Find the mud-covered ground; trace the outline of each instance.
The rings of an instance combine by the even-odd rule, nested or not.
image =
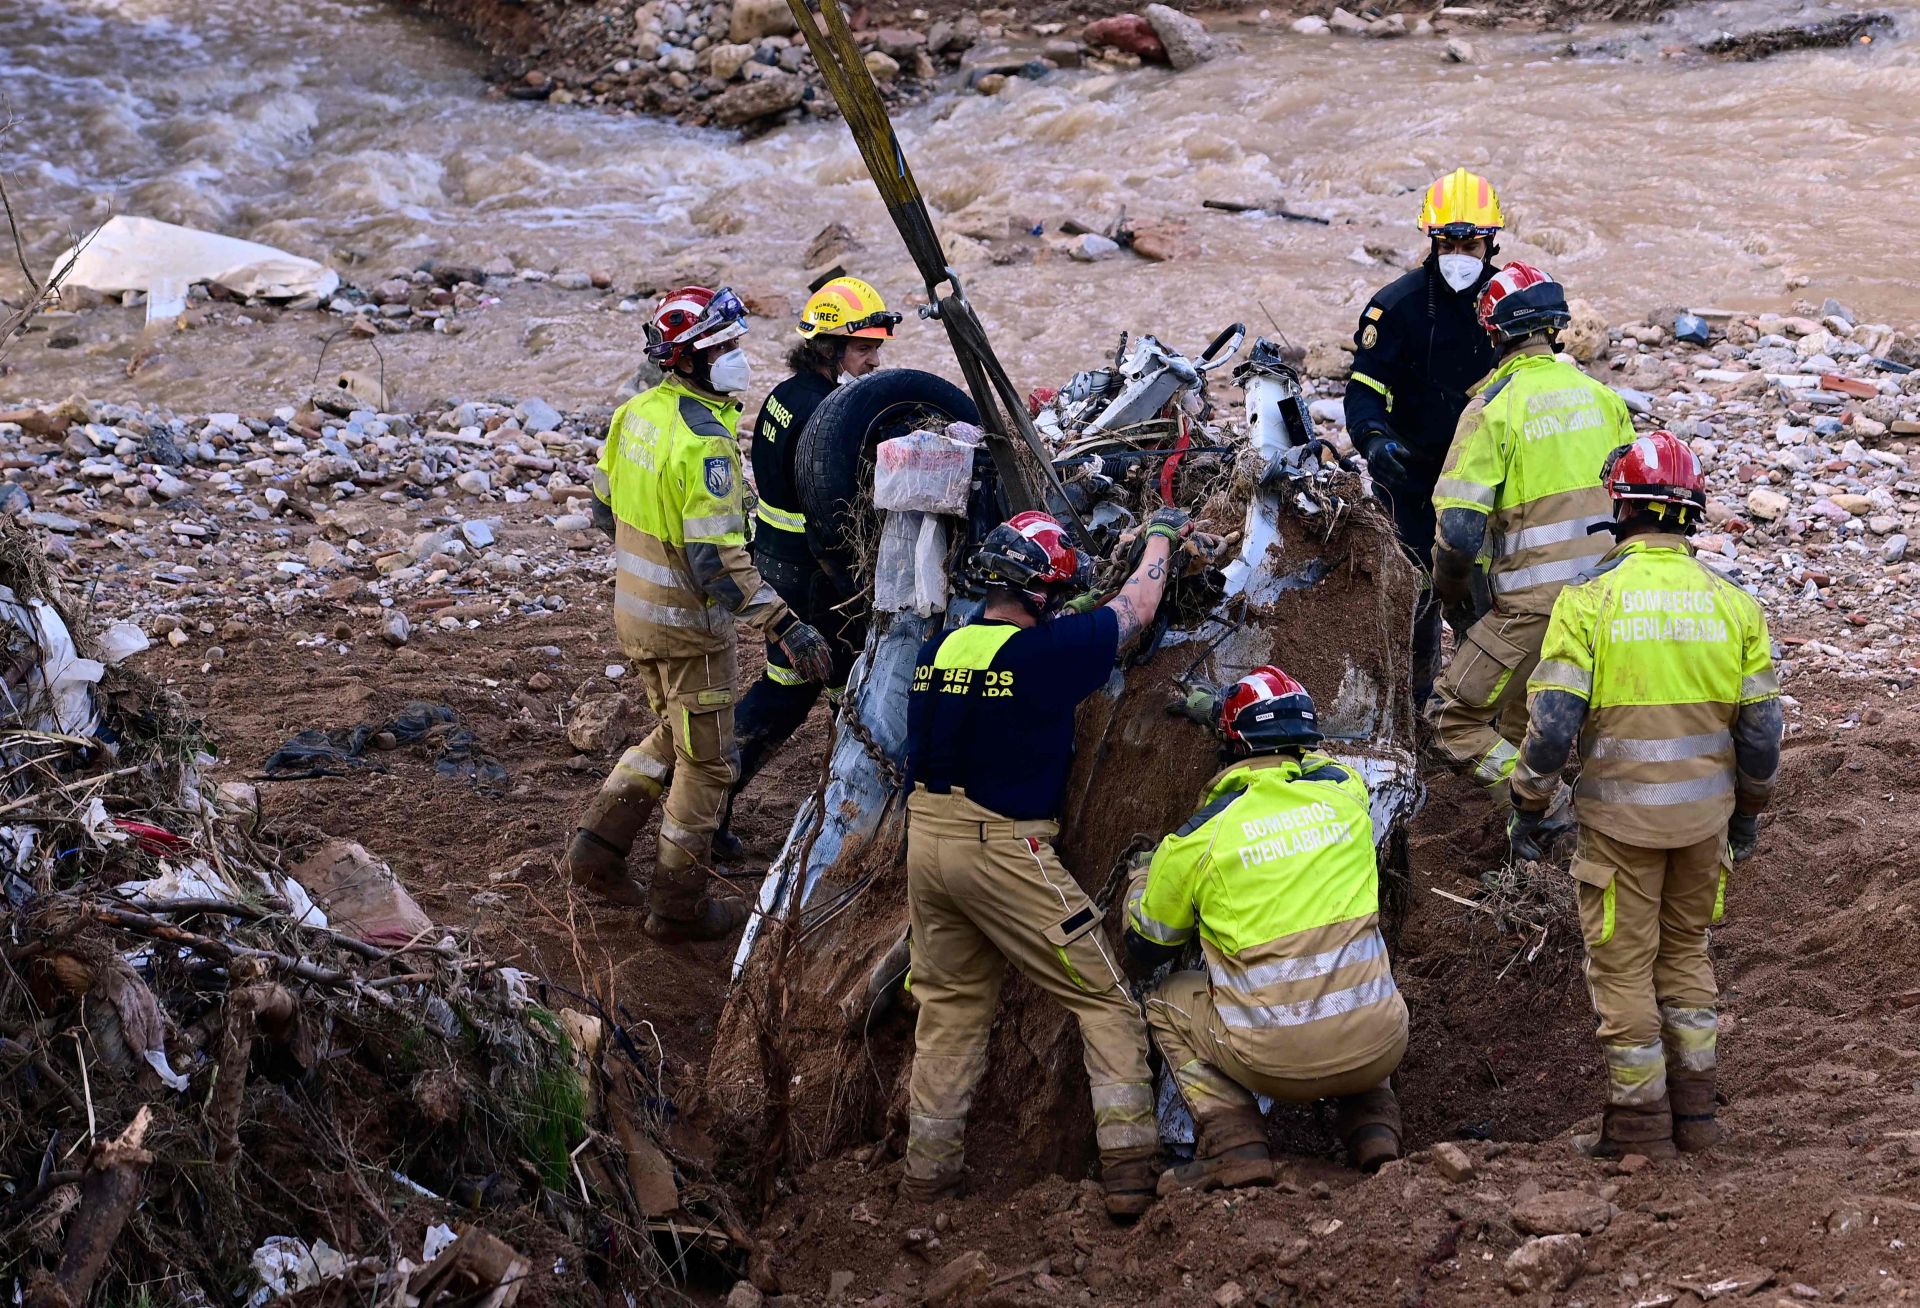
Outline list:
[[[983,1251],[995,1270],[986,1302],[1476,1304],[1505,1300],[1504,1259],[1520,1241],[1513,1206],[1540,1191],[1581,1190],[1615,1206],[1606,1230],[1585,1240],[1585,1272],[1551,1302],[1690,1304],[1735,1293],[1717,1285],[1770,1278],[1752,1297],[1905,1302],[1920,1263],[1908,1246],[1920,1233],[1920,1061],[1911,770],[1920,712],[1872,680],[1789,679],[1799,706],[1779,797],[1758,857],[1740,868],[1714,945],[1725,991],[1724,1076],[1730,1142],[1713,1156],[1633,1171],[1576,1158],[1565,1137],[1597,1112],[1602,1081],[1573,937],[1561,921],[1529,964],[1525,934],[1500,936],[1431,889],[1470,893],[1501,850],[1497,823],[1478,795],[1442,776],[1414,832],[1415,901],[1395,958],[1415,1019],[1402,1090],[1412,1147],[1460,1141],[1478,1175],[1451,1184],[1423,1152],[1367,1181],[1342,1167],[1328,1122],[1305,1109],[1279,1109],[1273,1137],[1287,1156],[1284,1184],[1267,1193],[1169,1199],[1132,1231],[1109,1226],[1091,1185],[1035,1167],[1035,1150],[983,1135],[972,1155],[974,1194],[935,1213],[895,1202],[890,1146],[843,1149],[791,1181],[760,1225],[782,1291],[813,1303],[851,1273],[842,1302],[915,1303],[932,1271],[964,1252]],[[564,574],[553,581],[568,607],[544,618],[511,616],[451,634],[425,624],[406,649],[388,650],[349,606],[322,604],[224,645],[226,661],[206,671],[198,643],[144,656],[206,713],[226,777],[247,777],[293,731],[379,719],[417,697],[448,702],[513,776],[499,799],[435,777],[426,759],[403,750],[378,756],[389,770],[345,779],[262,783],[269,817],[355,838],[389,861],[438,921],[472,927],[485,945],[563,984],[604,978],[679,1060],[703,1061],[725,991],[729,946],[665,949],[642,935],[632,914],[570,899],[552,862],[613,752],[581,756],[565,739],[566,701],[621,658],[605,617],[604,582]],[[826,722],[820,713],[747,795],[738,824],[764,861],[818,775]],[[872,1031],[876,1048],[898,1050],[908,1039],[905,1014]],[[320,649],[298,647],[288,633],[310,626],[336,635]],[[718,1280],[688,1287],[718,1299],[729,1288]]]

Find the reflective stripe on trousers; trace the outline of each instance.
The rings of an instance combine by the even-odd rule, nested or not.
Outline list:
[[[1717,1064],[1717,1011],[1710,1008],[1682,1008],[1663,1005],[1660,1009],[1663,1043],[1668,1063],[1675,1069],[1691,1073],[1713,1072]]]
[[[1642,1106],[1659,1102],[1668,1094],[1664,1045],[1656,1044],[1641,1046],[1603,1045],[1609,1076],[1609,1102],[1618,1106]]]

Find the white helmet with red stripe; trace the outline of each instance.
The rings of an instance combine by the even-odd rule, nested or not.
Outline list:
[[[971,559],[971,573],[978,586],[1002,585],[1018,593],[1038,615],[1043,615],[1091,584],[1092,566],[1089,556],[1074,547],[1059,521],[1040,511],[1023,511],[991,531]]]
[[[1706,501],[1705,476],[1698,458],[1684,442],[1667,430],[1656,430],[1613,450],[1602,467],[1602,483],[1614,502],[1614,512],[1617,522],[1648,511],[1665,518],[1669,506],[1678,512],[1678,521],[1685,523],[1704,510]]]
[[[1253,754],[1287,748],[1308,748],[1322,741],[1315,705],[1310,695],[1295,679],[1274,665],[1264,665],[1254,669],[1228,689],[1220,706],[1219,731],[1228,741]]]
[[[676,367],[694,352],[707,349],[746,334],[747,307],[729,287],[716,291],[692,284],[669,293],[660,302],[647,326],[648,356],[666,368]]]

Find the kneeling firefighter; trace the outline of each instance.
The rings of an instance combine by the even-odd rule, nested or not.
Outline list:
[[[1705,477],[1689,447],[1667,431],[1656,431],[1612,452],[1601,475],[1613,503],[1613,546],[1593,578],[1562,591],[1554,604],[1540,663],[1530,679],[1530,724],[1511,785],[1515,842],[1527,856],[1538,856],[1538,828],[1576,740],[1582,765],[1573,801],[1580,831],[1572,865],[1609,1090],[1595,1155],[1665,1157],[1710,1148],[1719,1138],[1716,1114],[1717,990],[1706,933],[1721,914],[1729,865],[1752,854],[1780,760],[1784,719],[1765,618],[1753,597],[1697,560],[1688,541],[1706,507]]]
[[[1151,624],[1163,597],[1171,549],[1191,531],[1184,511],[1162,508],[1148,521],[1133,574],[1103,608],[1062,614],[1062,609],[1090,580],[1091,564],[1048,514],[1026,511],[990,532],[970,564],[987,602],[978,620],[930,639],[920,651],[909,696],[907,892],[911,926],[911,989],[918,1002],[903,1197],[924,1201],[957,1191],[963,1182],[963,1137],[974,1091],[983,1073],[1000,990],[1009,963],[1072,1013],[1081,1031],[1109,1215],[1136,1217],[1153,1203],[1158,1153],[1145,1024],[1099,931],[1102,915],[1052,848],[1073,752],[1076,707],[1107,684],[1120,650]]]
[[[838,277],[821,285],[805,306],[796,332],[801,338],[787,357],[793,374],[774,388],[761,410],[751,440],[751,461],[758,501],[752,559],[764,579],[799,618],[823,632],[832,653],[833,668],[824,685],[829,699],[837,704],[866,635],[868,612],[864,594],[847,594],[822,565],[809,544],[798,489],[796,458],[800,435],[821,403],[838,387],[879,369],[881,350],[901,321],[870,284],[852,277]],[[730,830],[733,801],[777,749],[799,728],[818,699],[823,685],[795,668],[778,641],[768,640],[763,673],[742,698],[735,718],[740,767],[714,847],[722,861],[739,855],[739,843]]]
[[[648,354],[666,370],[663,381],[616,410],[594,479],[596,521],[614,538],[617,556],[614,625],[658,723],[642,743],[627,750],[584,815],[564,860],[572,881],[618,903],[651,906],[644,929],[660,938],[703,940],[725,936],[745,920],[745,905],[705,894],[710,842],[735,773],[733,717],[737,621],[744,621],[781,645],[793,666],[817,681],[832,674],[831,652],[819,632],[798,618],[760,577],[747,553],[736,427],[741,410],[734,396],[751,384],[748,360],[737,339],[746,333],[746,308],[731,290],[688,286],[665,297],[648,326]],[[650,900],[627,875],[627,853],[665,793]]]
[[[1339,1128],[1353,1165],[1369,1173],[1401,1155],[1401,1117],[1389,1080],[1407,1048],[1409,1021],[1379,927],[1379,879],[1368,792],[1363,779],[1313,749],[1322,739],[1312,698],[1294,679],[1274,666],[1262,666],[1219,695],[1202,688],[1175,709],[1214,728],[1234,760],[1211,780],[1199,809],[1137,868],[1127,898],[1125,943],[1136,963],[1151,967],[1174,960],[1198,933],[1206,970],[1174,971],[1146,997],[1146,1021],[1196,1124],[1196,1160],[1172,1173],[1175,1184],[1194,1188],[1270,1184],[1275,1177],[1256,1094],[1294,1103],[1335,1098]]]

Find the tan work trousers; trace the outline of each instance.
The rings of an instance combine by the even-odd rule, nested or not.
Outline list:
[[[1526,683],[1538,663],[1549,617],[1544,614],[1504,613],[1496,606],[1462,636],[1424,711],[1434,733],[1435,748],[1451,767],[1489,789],[1503,788],[1515,766],[1527,726]]]
[[[1221,1114],[1257,1109],[1255,1094],[1286,1102],[1306,1102],[1355,1094],[1383,1085],[1400,1063],[1407,1045],[1408,1023],[1404,1003],[1398,1006],[1398,1037],[1376,1057],[1347,1070],[1314,1077],[1291,1077],[1274,1073],[1271,1068],[1288,1066],[1288,1029],[1280,1027],[1260,1033],[1271,1044],[1265,1070],[1251,1066],[1232,1046],[1230,1035],[1213,1002],[1207,976],[1199,970],[1171,973],[1146,1001],[1146,1020],[1189,1108],[1202,1129]]]
[[[1614,1102],[1629,1103],[1658,1098],[1665,1088],[1665,1063],[1678,1072],[1709,1073],[1715,1064],[1717,986],[1708,950],[1707,929],[1717,917],[1729,855],[1723,833],[1678,849],[1651,849],[1626,844],[1582,825],[1571,870],[1577,882],[1582,929],[1588,952],[1587,974],[1601,1042],[1606,1047]]]
[[[731,645],[713,654],[633,660],[633,672],[658,720],[650,735],[626,751],[601,789],[648,801],[665,795],[649,908],[663,918],[685,920],[694,917],[705,891],[712,839],[738,768],[734,728],[736,652]]]
[[[909,1101],[908,1175],[929,1180],[954,1176],[962,1168],[964,1127],[975,1089],[985,1070],[989,1034],[1008,962],[1071,1012],[1079,1026],[1102,1160],[1147,1155],[1157,1147],[1145,1025],[1101,930],[1101,914],[1061,863],[1050,842],[1058,831],[1052,822],[1012,822],[956,792],[940,796],[918,789],[909,799],[907,865],[911,936],[911,991],[919,1003]]]

